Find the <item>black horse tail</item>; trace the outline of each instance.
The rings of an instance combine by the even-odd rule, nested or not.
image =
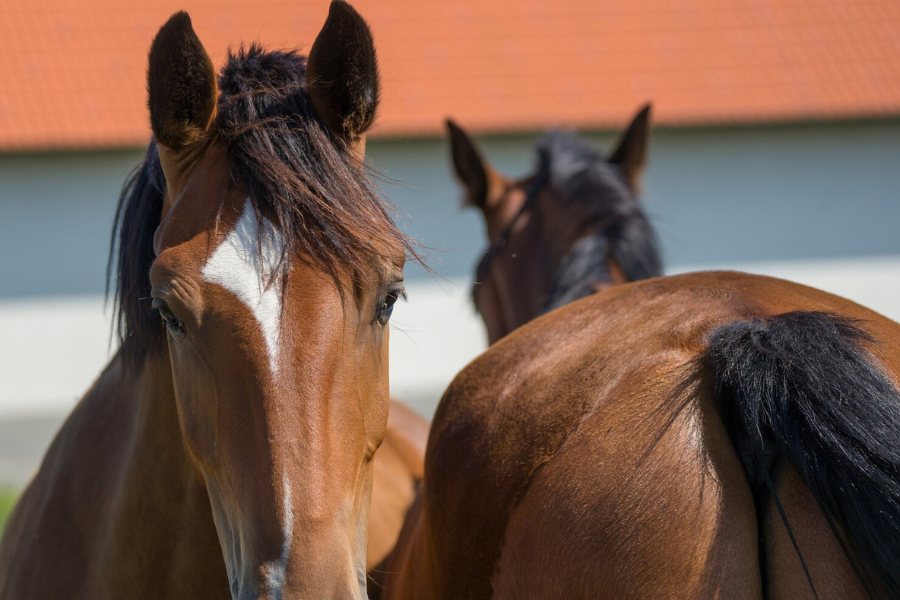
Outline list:
[[[706,362],[714,377],[716,402],[756,495],[770,493],[790,534],[790,530],[770,476],[770,470],[781,457],[789,462],[813,494],[871,598],[900,598],[900,393],[866,347],[876,342],[855,321],[830,313],[797,311],[762,319],[732,323],[714,330],[709,339]],[[807,576],[815,594],[815,587],[807,569]],[[804,566],[802,550],[795,545]]]

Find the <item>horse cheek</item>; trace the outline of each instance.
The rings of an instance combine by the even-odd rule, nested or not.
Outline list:
[[[180,342],[177,348],[175,343],[170,343],[176,396],[176,405],[184,444],[192,460],[199,469],[206,470],[213,468],[217,461],[218,451],[217,435],[218,415],[218,401],[214,380],[205,363],[191,344]]]

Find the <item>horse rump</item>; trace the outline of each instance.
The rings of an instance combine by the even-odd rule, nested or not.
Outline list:
[[[757,498],[769,493],[793,542],[793,535],[772,481],[771,470],[781,458],[789,462],[812,493],[870,597],[900,598],[900,394],[869,349],[875,342],[861,327],[861,323],[832,313],[797,311],[764,318],[735,322],[717,328],[711,333],[704,361],[712,373],[718,407]],[[814,586],[796,542],[809,583]]]

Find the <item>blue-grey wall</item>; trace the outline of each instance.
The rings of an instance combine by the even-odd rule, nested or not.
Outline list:
[[[646,203],[661,234],[667,263],[675,265],[886,254],[900,254],[900,121],[891,121],[686,130],[658,130],[653,133],[646,182]],[[128,172],[141,156],[135,151],[0,156],[0,299],[34,296],[102,293],[110,228],[118,192]],[[445,141],[435,140],[371,141],[368,150],[373,164],[386,178],[383,188],[401,210],[401,223],[426,246],[430,264],[441,276],[466,276],[486,242],[477,212],[459,208],[460,193],[452,178]],[[479,139],[487,158],[499,169],[513,176],[528,171],[533,164],[532,135]],[[409,280],[427,276],[421,268],[410,266]],[[610,148],[612,135],[595,136],[601,147]]]
[[[893,254],[900,254],[900,121],[718,130],[713,132],[693,131],[662,131],[655,134],[648,179],[648,204],[662,235],[670,264],[688,264]]]
[[[715,264],[769,260],[900,254],[900,121],[892,121],[730,128],[657,130],[652,134],[649,163],[645,178],[645,202],[662,240],[667,265]],[[390,197],[409,213],[408,228],[435,251],[429,264],[443,275],[468,275],[486,241],[477,211],[459,209],[460,194],[451,177],[447,145],[443,140],[425,141],[372,143],[371,155],[377,167],[388,176],[404,181],[403,186],[387,186]],[[512,176],[524,174],[534,166],[533,136],[478,138],[486,158],[498,169]],[[608,134],[592,136],[600,148],[610,149],[616,137]],[[411,268],[409,277],[422,272]]]
[[[127,175],[143,154],[138,151],[67,153],[0,156],[0,300],[19,297],[94,294],[103,293],[111,227],[119,190]]]

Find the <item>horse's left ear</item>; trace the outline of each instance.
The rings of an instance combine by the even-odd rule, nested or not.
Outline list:
[[[616,149],[607,161],[619,167],[625,176],[631,188],[636,191],[640,188],[640,176],[646,163],[647,149],[649,134],[649,123],[652,104],[648,103],[636,115],[620,140]]]
[[[371,31],[361,16],[348,4],[341,0],[335,0],[331,3],[328,18],[310,50],[307,68],[308,93],[318,115],[331,131],[349,144],[360,154],[364,154],[365,132],[373,125],[379,100],[380,86],[376,55]]]

